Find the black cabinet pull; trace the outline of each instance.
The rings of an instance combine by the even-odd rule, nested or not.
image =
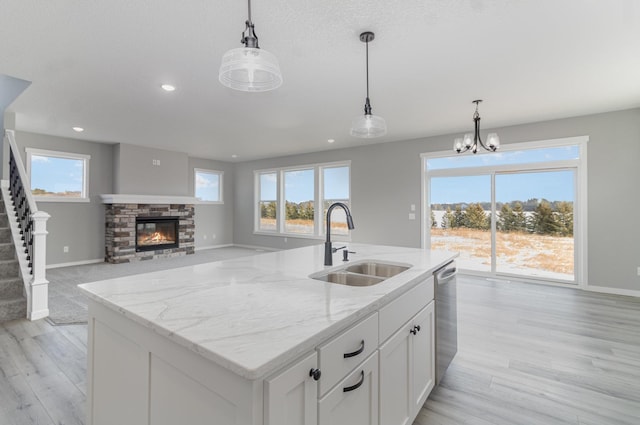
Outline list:
[[[312,368],[309,373],[310,378],[311,377],[316,381],[318,381],[320,379],[321,375],[321,371],[318,369],[314,369]]]
[[[415,328],[418,333],[421,329],[421,328],[418,324],[417,326],[414,326],[414,330]]]
[[[348,358],[356,356],[360,354],[364,351],[365,346],[365,342],[363,339],[361,342],[361,345],[359,349],[353,352],[343,354],[344,358]]]
[[[410,334],[411,332],[414,336],[415,335],[421,330],[421,327],[418,325],[417,325],[413,327],[414,328],[410,330]]]
[[[365,377],[364,371],[361,371],[361,377],[359,382],[352,386],[347,387],[343,388],[343,392],[349,392],[357,389],[363,384]]]

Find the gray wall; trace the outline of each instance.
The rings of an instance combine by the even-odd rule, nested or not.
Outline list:
[[[196,229],[195,234],[196,249],[233,244],[234,179],[233,164],[190,157],[185,153],[121,144],[105,144],[18,131],[16,138],[23,160],[26,158],[25,147],[62,151],[91,155],[89,170],[89,203],[49,202],[38,201],[38,208],[49,213],[47,247],[47,265],[55,265],[99,260],[104,258],[104,208],[99,195],[115,193],[124,194],[194,196],[193,168],[200,168],[224,171],[223,186],[225,204],[197,204],[195,208]],[[160,159],[160,166],[153,166],[152,159]],[[69,253],[62,252],[64,245],[69,247]]]
[[[287,237],[253,235],[253,170],[260,169],[344,160],[352,160],[352,211],[356,227],[352,234],[352,241],[416,247],[420,247],[421,187],[421,153],[451,149],[454,134],[421,139],[255,161],[237,164],[235,171],[236,192],[235,203],[234,242],[238,244],[282,248],[290,248],[319,243],[323,241]],[[640,197],[637,183],[640,179],[640,169],[637,165],[640,154],[640,109],[622,111],[494,129],[499,133],[502,144],[587,135],[590,139],[588,146],[588,277],[590,286],[601,286],[629,290],[640,290],[640,279],[636,271],[640,263],[640,228],[624,220],[617,220],[617,211],[640,211]],[[411,203],[416,205],[416,220],[407,220]]]
[[[89,203],[61,202],[38,202],[38,208],[52,215],[47,224],[47,264],[57,264],[98,259],[104,257],[104,206],[101,202],[99,194],[113,193],[113,145],[24,132],[16,132],[16,140],[24,163],[26,156],[24,147],[61,151],[90,155],[89,170]],[[69,247],[69,253],[62,252],[64,245]]]
[[[114,192],[120,194],[159,195],[188,196],[189,157],[186,153],[163,150],[126,144],[119,144],[113,168],[116,173],[114,180]],[[154,160],[160,161],[160,165],[153,165]]]
[[[195,207],[195,243],[196,249],[233,244],[234,183],[233,174],[234,165],[230,163],[197,158],[189,158],[189,195],[194,196],[194,179],[193,169],[196,168],[220,171],[223,171],[223,204],[197,204]]]

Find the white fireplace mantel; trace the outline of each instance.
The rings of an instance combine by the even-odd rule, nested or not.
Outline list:
[[[180,196],[145,195],[127,194],[101,194],[100,197],[103,204],[196,204],[200,202],[196,197]]]

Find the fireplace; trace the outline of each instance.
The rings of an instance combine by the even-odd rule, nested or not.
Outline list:
[[[193,254],[195,250],[194,232],[195,198],[170,196],[128,195],[109,194],[100,196],[105,206],[105,261],[113,264],[117,264],[161,258],[169,258]],[[178,223],[169,225],[169,235],[154,237],[152,234],[160,231],[159,227],[166,227],[168,219]],[[151,222],[155,222],[155,226],[147,226]]]
[[[179,248],[179,217],[136,217],[136,229],[135,248],[136,252],[161,250]]]

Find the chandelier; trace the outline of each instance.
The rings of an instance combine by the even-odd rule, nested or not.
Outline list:
[[[499,148],[500,142],[497,133],[489,133],[487,137],[487,144],[485,145],[481,139],[480,134],[480,116],[478,110],[478,105],[483,101],[480,99],[472,101],[476,104],[476,109],[473,116],[475,131],[473,136],[469,133],[465,134],[463,138],[456,138],[454,141],[454,151],[461,153],[471,150],[475,154],[478,152],[478,144],[487,151],[494,152]]]

